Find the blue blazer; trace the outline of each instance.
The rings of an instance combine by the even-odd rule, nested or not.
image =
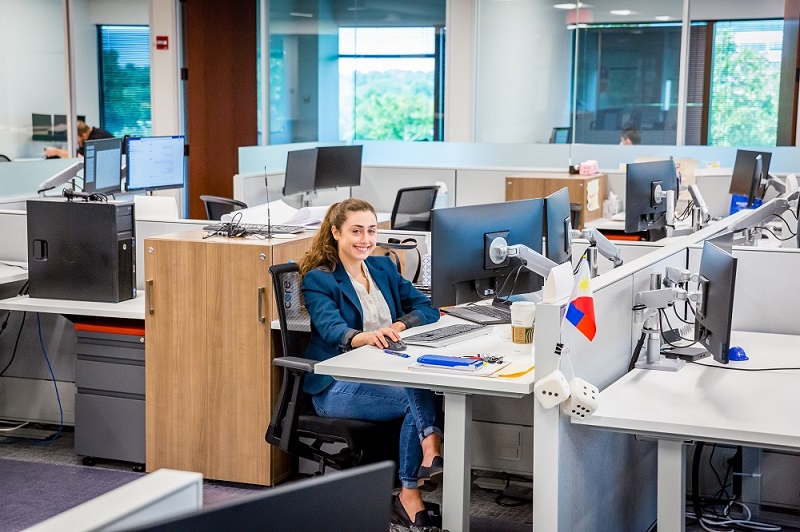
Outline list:
[[[320,361],[336,356],[344,352],[353,336],[363,329],[363,314],[361,305],[354,287],[340,261],[332,272],[319,268],[310,271],[304,276],[302,287],[306,307],[311,318],[311,339],[305,357]],[[391,312],[392,322],[401,321],[408,327],[432,323],[439,319],[439,311],[431,306],[430,300],[399,274],[395,266],[388,257],[370,256],[364,261],[373,280],[385,299]],[[307,393],[316,394],[327,388],[335,379],[326,375],[308,374],[305,380],[304,389]]]

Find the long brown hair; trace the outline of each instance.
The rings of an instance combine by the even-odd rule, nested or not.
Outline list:
[[[339,260],[337,243],[332,234],[332,228],[334,227],[340,230],[351,212],[371,212],[376,215],[374,208],[366,201],[359,199],[351,198],[332,205],[328,210],[320,225],[319,229],[312,242],[311,247],[300,262],[300,274],[304,275],[311,270],[323,265],[333,271]]]

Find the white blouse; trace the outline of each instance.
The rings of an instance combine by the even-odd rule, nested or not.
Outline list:
[[[374,282],[366,266],[362,263],[362,270],[371,289],[368,293],[366,287],[359,282],[348,273],[348,275],[358,296],[362,308],[363,318],[363,331],[374,331],[384,327],[389,327],[392,323],[391,312],[385,299],[380,290]]]

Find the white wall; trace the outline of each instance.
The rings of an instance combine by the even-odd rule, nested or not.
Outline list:
[[[499,2],[491,0],[481,0],[479,4],[477,55],[476,142],[541,143],[548,142],[553,127],[569,126],[569,113],[571,52],[570,33],[566,28],[564,10],[553,9],[552,3],[544,0],[526,0],[514,2]]]
[[[476,62],[477,0],[447,0],[446,11],[447,41],[445,55],[445,140],[449,142],[475,142]]]

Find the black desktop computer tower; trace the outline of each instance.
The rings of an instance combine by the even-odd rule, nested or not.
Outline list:
[[[134,298],[136,293],[134,202],[92,202],[42,199],[27,201],[29,297],[115,303]]]

